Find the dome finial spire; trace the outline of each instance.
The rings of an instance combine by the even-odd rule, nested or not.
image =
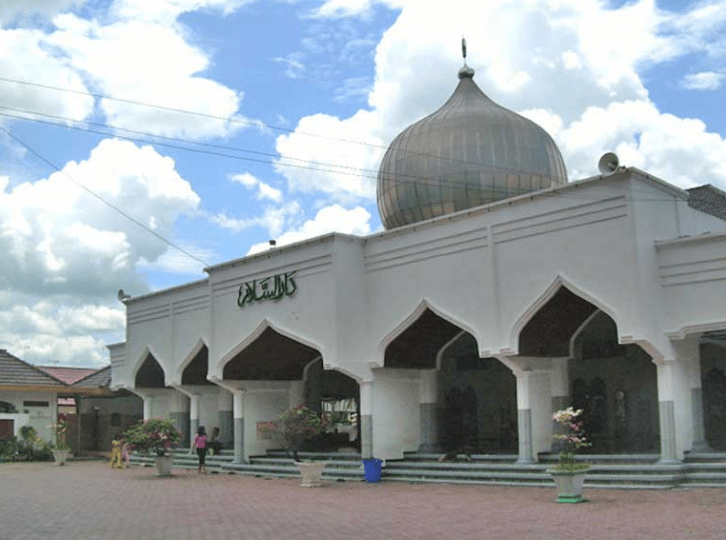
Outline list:
[[[468,78],[473,78],[475,71],[467,65],[466,60],[467,54],[466,41],[465,37],[462,37],[462,54],[464,61],[464,66],[459,70],[458,75],[459,79]]]

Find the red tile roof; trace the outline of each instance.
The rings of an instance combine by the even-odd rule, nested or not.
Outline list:
[[[97,371],[97,369],[87,368],[62,367],[50,366],[36,366],[37,368],[69,385],[74,383],[84,378]]]

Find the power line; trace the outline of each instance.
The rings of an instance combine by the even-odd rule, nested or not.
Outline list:
[[[230,146],[195,141],[123,128],[101,123],[75,120],[70,118],[3,106],[0,109],[10,110],[27,115],[33,115],[80,124],[93,125],[114,130],[150,137],[154,140],[86,128],[79,125],[70,125],[52,121],[0,112],[0,116],[21,120],[30,121],[67,129],[71,129],[104,136],[112,136],[120,139],[149,144],[185,151],[226,158],[335,174],[346,176],[353,176],[377,180],[377,172],[371,169],[307,160],[303,158],[285,157],[280,159],[298,161],[306,164],[290,163],[273,160],[278,154]],[[454,189],[476,189],[479,193],[502,194],[509,196],[516,196],[533,192],[522,188],[490,187],[486,189],[460,181],[434,177],[423,177],[398,173],[395,178],[398,183],[404,183],[433,186],[447,185]],[[557,193],[551,195],[565,198],[587,200],[594,200],[591,197]],[[236,155],[217,150],[222,150],[254,154],[271,158],[263,159]],[[637,200],[649,202],[674,201],[670,199],[649,198],[629,198],[629,200]],[[490,168],[505,173],[518,173],[515,169],[499,167]],[[181,143],[192,146],[183,146],[159,141],[154,139]],[[216,150],[204,150],[193,146],[211,148]],[[308,163],[323,165],[319,167],[307,165]]]
[[[59,173],[63,175],[92,196],[111,208],[124,217],[153,235],[168,245],[194,260],[201,263],[208,268],[208,263],[197,257],[171,241],[162,236],[141,222],[125,212],[92,190],[47,159],[25,142],[14,135],[4,127],[0,125],[0,127],[7,135],[20,144],[39,159]]]
[[[221,116],[151,103],[134,100],[85,91],[77,90],[10,78],[0,76],[0,81],[54,90],[64,92],[93,97],[97,99],[104,99],[153,108],[173,112],[246,125],[254,127],[264,127],[268,129],[289,133],[295,133],[307,136],[327,139],[352,144],[356,144],[385,150],[388,146],[378,145],[368,142],[337,138],[315,133],[298,131],[294,129],[268,124],[262,121],[252,120],[247,120],[239,118]]]

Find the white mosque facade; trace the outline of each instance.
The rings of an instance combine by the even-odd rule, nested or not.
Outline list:
[[[114,388],[128,388],[144,399],[144,417],[171,417],[187,435],[199,425],[218,426],[239,462],[264,453],[275,443],[256,428],[298,402],[319,408],[321,399],[353,398],[357,409],[357,441],[363,458],[399,459],[407,452],[469,448],[478,453],[514,454],[520,463],[535,462],[541,453],[554,451],[552,411],[571,405],[584,410],[595,453],[657,454],[663,463],[680,461],[686,453],[725,448],[726,377],[726,220],[693,205],[693,194],[635,168],[613,167],[611,173],[568,183],[559,151],[542,128],[492,103],[473,83],[473,70],[463,68],[457,90],[440,110],[404,131],[391,146],[380,168],[378,199],[385,232],[362,237],[334,233],[209,267],[204,280],[124,300],[127,312],[126,342],[110,346]]]

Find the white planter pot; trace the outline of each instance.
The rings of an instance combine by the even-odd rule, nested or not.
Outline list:
[[[65,465],[66,462],[72,453],[68,450],[61,450],[53,449],[52,452],[56,465],[61,466]]]
[[[587,470],[573,471],[563,471],[551,469],[546,472],[551,474],[557,486],[558,493],[557,502],[562,503],[578,503],[587,501],[582,496],[584,482]]]
[[[173,459],[173,455],[165,456],[159,456],[155,457],[155,463],[157,470],[157,476],[170,476],[172,471]]]
[[[296,462],[296,464],[300,470],[302,480],[301,487],[318,487],[322,486],[322,474],[324,469],[328,462]]]

